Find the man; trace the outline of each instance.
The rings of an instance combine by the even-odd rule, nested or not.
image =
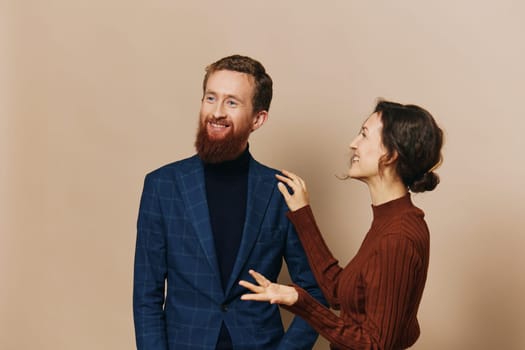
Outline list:
[[[272,80],[260,63],[248,57],[234,55],[220,60],[207,67],[204,80],[199,125],[195,144],[198,155],[161,167],[146,176],[139,212],[134,277],[134,316],[137,346],[138,350],[169,349],[248,349],[310,349],[318,336],[301,318],[295,318],[286,333],[284,333],[278,307],[271,304],[241,301],[239,297],[247,291],[238,284],[239,280],[249,278],[248,271],[253,267],[274,281],[278,277],[284,256],[293,281],[324,302],[308,265],[302,246],[292,226],[285,216],[287,207],[276,186],[275,171],[255,161],[249,151],[248,136],[266,122],[272,95]]]

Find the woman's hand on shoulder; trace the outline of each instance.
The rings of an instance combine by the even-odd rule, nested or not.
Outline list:
[[[276,174],[277,179],[281,182],[278,183],[278,189],[282,194],[288,206],[291,211],[295,211],[309,204],[309,197],[306,186],[304,180],[295,174],[286,170],[282,170],[282,175]],[[291,194],[285,184],[292,190]]]

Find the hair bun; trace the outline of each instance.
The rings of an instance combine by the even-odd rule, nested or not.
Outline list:
[[[431,191],[435,189],[438,184],[439,184],[440,180],[438,175],[432,171],[425,173],[418,179],[413,182],[409,187],[410,190],[415,193],[420,192]]]

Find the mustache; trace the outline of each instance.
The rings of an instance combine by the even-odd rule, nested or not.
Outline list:
[[[208,117],[204,120],[204,124],[211,123],[213,123],[226,126],[230,126],[231,124],[227,117],[216,117],[210,116],[212,117]]]

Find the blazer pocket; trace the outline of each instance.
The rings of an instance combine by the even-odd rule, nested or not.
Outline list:
[[[271,243],[284,242],[286,236],[284,235],[286,234],[285,230],[277,228],[275,229],[265,229],[263,228],[260,233],[257,239],[257,244],[266,244]]]

